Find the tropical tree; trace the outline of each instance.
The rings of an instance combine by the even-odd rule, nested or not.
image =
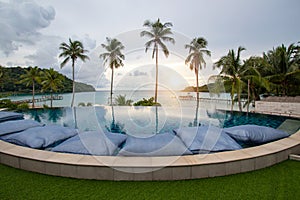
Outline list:
[[[165,42],[170,42],[174,44],[175,44],[175,40],[170,36],[173,34],[170,27],[173,27],[172,23],[168,22],[163,24],[160,21],[160,19],[156,20],[158,21],[152,22],[148,20],[145,21],[143,26],[144,26],[148,29],[143,31],[140,34],[141,37],[147,37],[151,40],[145,43],[145,52],[147,52],[151,46],[153,46],[152,57],[153,60],[155,55],[156,63],[156,74],[155,95],[154,100],[156,104],[157,103],[157,99],[158,81],[158,52],[160,47],[166,57],[168,57],[169,53],[169,51],[167,47],[164,43]]]
[[[69,37],[69,44],[65,43],[66,42],[61,43],[59,49],[62,51],[59,57],[63,57],[64,59],[60,66],[63,67],[71,60],[72,64],[72,82],[73,80],[72,98],[71,107],[75,106],[74,105],[75,89],[75,63],[78,58],[84,62],[90,58],[84,53],[87,53],[88,51],[84,49],[83,44],[79,41],[72,41]]]
[[[300,62],[299,46],[292,44],[287,47],[282,44],[282,45],[267,52],[263,54],[263,57],[268,64],[269,69],[268,78],[276,87],[276,93],[285,96],[289,93],[289,89],[291,85],[295,85],[300,79],[300,65],[299,60]]]
[[[29,69],[25,71],[27,72],[19,77],[22,79],[19,82],[20,84],[25,83],[27,87],[31,85],[32,87],[32,108],[36,107],[35,106],[35,88],[36,84],[40,83],[40,77],[41,75],[39,70],[37,66],[33,67],[29,67]]]
[[[248,83],[247,85],[248,99],[244,106],[244,107],[247,106],[247,110],[249,110],[249,106],[251,102],[254,102],[261,99],[259,95],[267,91],[268,93],[270,90],[270,83],[266,77],[265,78],[265,74],[267,70],[267,64],[263,58],[262,57],[252,56],[244,61],[243,68],[242,79],[244,83]]]
[[[53,106],[53,92],[57,92],[59,89],[59,88],[63,86],[64,77],[52,68],[48,69],[50,70],[45,70],[42,74],[42,80],[41,85],[42,83],[42,89],[43,91],[50,90],[51,98],[51,109]]]
[[[130,105],[134,102],[130,99],[126,99],[126,95],[118,95],[115,99],[115,101],[116,105],[121,106],[132,106]]]
[[[236,92],[238,102],[239,110],[242,111],[241,98],[241,94],[243,86],[243,84],[245,84],[242,79],[244,71],[240,57],[241,52],[247,49],[244,49],[246,48],[240,46],[240,48],[239,46],[236,54],[233,49],[229,51],[227,55],[222,57],[215,63],[214,68],[222,68],[220,74],[223,78],[224,78],[225,82],[229,82],[231,85],[231,93],[230,91],[232,105],[231,103],[231,110],[233,110],[234,100],[234,95]]]
[[[113,94],[113,87],[114,69],[116,68],[120,68],[118,67],[124,66],[123,61],[125,58],[125,57],[122,53],[122,49],[123,51],[125,47],[123,45],[120,41],[114,38],[112,39],[107,37],[106,40],[106,44],[101,44],[101,46],[107,51],[99,55],[100,59],[103,59],[104,63],[104,65],[106,64],[110,67],[112,71],[111,76],[111,82],[110,99],[110,103],[112,106]]]
[[[204,57],[204,55],[211,56],[211,52],[208,50],[207,49],[207,40],[202,37],[198,38],[194,38],[190,43],[191,44],[186,44],[184,48],[189,49],[189,54],[186,59],[185,62],[186,65],[189,65],[190,69],[190,70],[194,70],[196,77],[196,86],[197,98],[197,102],[199,102],[199,80],[198,76],[199,70],[202,70],[202,67],[206,68],[206,63]]]

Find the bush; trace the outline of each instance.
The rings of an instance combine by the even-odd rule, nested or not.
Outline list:
[[[26,103],[22,103],[17,105],[17,110],[28,110],[29,109],[29,105]]]
[[[135,106],[161,106],[161,104],[159,103],[155,103],[154,101],[154,97],[149,98],[148,100],[144,98],[142,99],[144,100],[141,100],[133,104]]]
[[[17,109],[17,104],[13,103],[10,99],[4,99],[0,100],[0,108],[6,108],[10,110],[14,110]]]

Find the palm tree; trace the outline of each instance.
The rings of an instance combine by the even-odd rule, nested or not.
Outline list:
[[[132,106],[130,105],[134,102],[130,99],[126,99],[126,95],[118,95],[115,100],[116,105],[121,106]]]
[[[299,62],[299,56],[300,58],[299,50],[299,46],[292,44],[287,48],[282,43],[282,45],[278,47],[263,54],[263,57],[265,60],[269,65],[269,73],[268,78],[273,84],[277,86],[276,91],[277,89],[277,94],[281,93],[284,97],[285,96],[289,93],[289,88],[291,84],[292,86],[294,81],[296,83],[298,82],[294,79],[299,80],[300,71]]]
[[[191,44],[186,44],[184,48],[189,49],[189,54],[186,59],[185,62],[186,65],[189,65],[190,69],[193,70],[194,70],[196,77],[196,86],[197,98],[197,102],[199,102],[199,80],[198,76],[199,70],[202,70],[202,64],[204,68],[206,67],[206,63],[203,57],[204,54],[208,56],[211,56],[211,52],[205,48],[207,48],[207,40],[202,37],[198,38],[194,38],[190,43]]]
[[[246,50],[245,48],[240,46],[236,54],[233,49],[229,51],[227,55],[220,58],[220,60],[215,63],[214,68],[220,68],[222,67],[220,74],[226,81],[231,83],[231,92],[230,92],[232,104],[231,105],[231,110],[233,110],[234,99],[234,95],[236,91],[238,102],[239,110],[242,111],[241,99],[241,95],[243,84],[245,84],[242,79],[244,71],[243,67],[241,62],[240,55],[242,51]]]
[[[101,44],[101,46],[107,51],[99,55],[100,59],[102,59],[104,60],[104,64],[108,64],[112,71],[111,78],[111,84],[110,99],[110,103],[112,106],[113,94],[113,83],[114,73],[114,69],[119,67],[124,66],[123,61],[125,58],[121,51],[125,48],[121,42],[114,38],[112,39],[107,37],[106,39],[106,43],[108,44]]]
[[[163,24],[160,21],[160,19],[156,20],[158,21],[152,22],[148,20],[145,21],[143,26],[147,27],[148,29],[141,32],[139,36],[143,37],[145,36],[151,39],[149,41],[145,43],[145,52],[147,52],[150,47],[153,46],[152,59],[156,58],[156,74],[155,95],[155,103],[157,103],[157,99],[158,81],[158,51],[160,47],[166,57],[168,57],[169,53],[169,51],[167,47],[164,43],[165,42],[170,42],[174,44],[175,44],[175,40],[169,35],[173,34],[170,27],[173,27],[172,23],[168,22]]]
[[[69,37],[69,44],[62,42],[64,43],[61,43],[59,48],[62,52],[59,56],[59,57],[63,57],[65,58],[61,64],[61,68],[65,66],[71,59],[72,63],[72,79],[73,83],[72,98],[71,107],[75,106],[74,105],[75,89],[75,72],[74,67],[75,69],[75,63],[78,58],[84,62],[90,58],[84,54],[88,52],[88,51],[84,49],[83,44],[79,41],[72,41]]]
[[[35,68],[30,67],[28,68],[30,69],[26,70],[26,74],[23,74],[19,77],[22,79],[18,82],[21,83],[25,83],[27,87],[31,85],[32,85],[32,108],[36,107],[35,106],[35,85],[36,83],[40,83],[40,75],[41,75],[39,70],[37,66],[33,67]]]
[[[41,89],[46,90],[50,89],[51,97],[51,109],[53,106],[53,92],[57,92],[59,88],[63,86],[64,77],[57,72],[52,68],[49,69],[42,73],[42,81],[41,83],[43,87],[43,88]]]

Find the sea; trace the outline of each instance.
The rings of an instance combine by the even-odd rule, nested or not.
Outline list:
[[[158,102],[163,106],[167,107],[196,106],[196,100],[191,98],[192,99],[185,99],[181,97],[194,96],[192,97],[196,98],[196,93],[192,92],[171,91],[163,90],[158,92]],[[83,105],[91,104],[94,106],[105,106],[109,105],[110,91],[105,90],[105,91],[86,92],[76,93],[74,103],[75,106]],[[226,109],[230,108],[230,95],[227,93],[223,93],[219,95],[220,96],[206,92],[200,92],[201,103],[207,105],[212,106],[218,109]],[[113,95],[113,99],[119,95],[125,95],[127,100],[128,98],[134,102],[142,100],[143,98],[148,99],[154,96],[154,91],[146,90],[131,91],[121,90],[116,90]],[[72,93],[65,93],[63,94],[53,94],[56,95],[62,96],[62,100],[53,100],[53,107],[70,107],[71,103]],[[13,95],[9,97],[12,101],[17,101],[21,100],[32,99],[32,95],[28,94],[29,95]],[[50,101],[42,101],[35,104],[37,106],[50,105]],[[46,95],[37,94],[34,98],[39,99],[44,97],[48,95]]]

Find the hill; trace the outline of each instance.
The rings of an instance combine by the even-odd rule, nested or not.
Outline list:
[[[2,74],[1,78],[0,79],[0,93],[31,93],[32,91],[31,87],[28,87],[24,84],[18,84],[21,75],[26,73],[27,68],[17,67],[1,67],[0,65],[0,75]],[[72,80],[67,77],[66,76],[61,74],[64,78],[63,87],[60,88],[59,93],[68,93],[72,92]],[[88,92],[95,91],[95,89],[93,86],[83,83],[77,82],[75,83],[76,91],[77,92]],[[36,85],[36,92],[39,93],[41,92],[41,85]],[[38,69],[41,71],[45,71],[49,69],[47,69]]]

